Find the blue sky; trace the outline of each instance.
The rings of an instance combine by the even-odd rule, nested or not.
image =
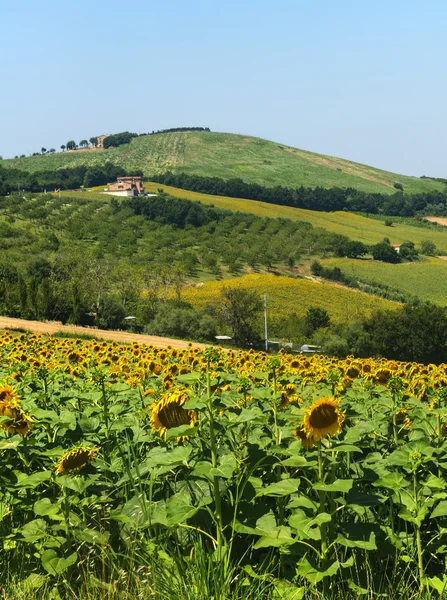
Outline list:
[[[129,130],[139,132],[178,126],[207,126],[216,131],[241,133],[262,137],[308,150],[338,156],[404,174],[447,177],[444,148],[447,131],[446,34],[447,3],[441,0],[374,0],[280,0],[274,1],[258,0],[167,0],[89,1],[18,0],[1,9],[0,62],[0,155],[6,157],[61,145],[71,138],[77,141],[99,134]]]

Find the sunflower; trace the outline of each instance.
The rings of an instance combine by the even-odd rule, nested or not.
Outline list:
[[[10,385],[4,384],[0,384],[0,403],[16,404],[20,401],[17,393],[14,387]]]
[[[302,425],[300,428],[293,431],[293,434],[300,440],[303,447],[307,449],[312,447],[314,445],[314,441],[312,437],[307,437],[306,432],[303,427]]]
[[[189,396],[184,391],[176,391],[164,395],[161,400],[152,406],[152,411],[150,421],[152,428],[159,433],[160,437],[166,439],[166,435],[169,429],[175,428],[184,425],[189,425],[193,427],[197,419],[197,415],[195,410],[188,410],[183,408],[183,405],[189,400]]]
[[[312,438],[315,443],[328,435],[333,436],[339,432],[343,423],[344,413],[339,410],[339,402],[328,397],[324,397],[315,401],[309,409],[304,409],[305,415],[302,427],[306,434],[307,438]]]
[[[81,470],[91,462],[97,455],[98,451],[98,447],[79,447],[65,453],[61,458],[58,463],[56,471],[57,474],[66,474],[79,472]]]
[[[33,423],[31,417],[26,414],[18,405],[17,403],[5,401],[0,403],[0,416],[8,419],[7,421],[3,421],[0,425],[2,427],[12,434],[18,433],[24,437],[28,435],[29,431],[33,428]]]

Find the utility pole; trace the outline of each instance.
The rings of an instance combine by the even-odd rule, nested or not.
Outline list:
[[[265,349],[267,353],[268,351],[268,331],[267,312],[267,296],[268,295],[264,294],[264,312],[265,332]]]

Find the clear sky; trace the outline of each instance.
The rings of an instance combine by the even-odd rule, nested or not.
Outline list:
[[[308,150],[345,158],[404,174],[447,177],[444,144],[447,132],[446,24],[447,4],[444,0],[143,0],[18,0],[2,4],[0,40],[0,155],[7,157],[53,147],[57,149],[65,142],[125,130],[140,132],[179,126],[207,126],[213,130],[254,135]]]

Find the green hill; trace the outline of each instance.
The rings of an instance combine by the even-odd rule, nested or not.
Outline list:
[[[81,150],[57,153],[49,155],[3,160],[0,164],[5,167],[12,167],[31,172],[74,167],[80,165],[101,165],[108,161],[121,165],[127,170],[142,169],[146,177],[167,170],[205,176],[214,176],[227,179],[239,177],[248,182],[269,186],[280,185],[292,187],[352,187],[367,192],[394,193],[394,183],[400,183],[407,193],[426,192],[445,189],[445,185],[440,182],[395,174],[350,161],[305,151],[258,138],[235,134],[204,132],[180,132],[137,137],[129,144],[106,150]]]

